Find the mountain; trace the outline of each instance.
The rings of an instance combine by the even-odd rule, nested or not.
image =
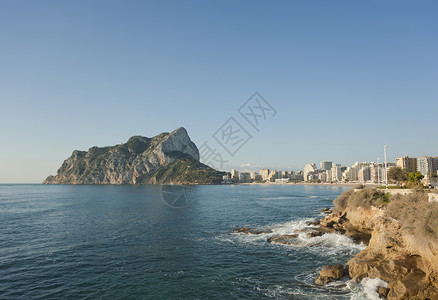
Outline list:
[[[220,183],[223,172],[219,172],[199,162],[199,150],[190,139],[186,130],[181,127],[170,133],[162,133],[152,138],[137,136],[131,137],[126,143],[107,147],[93,147],[86,151],[75,150],[69,158],[65,160],[55,176],[48,176],[42,184],[161,184],[165,183],[182,184],[211,184]]]

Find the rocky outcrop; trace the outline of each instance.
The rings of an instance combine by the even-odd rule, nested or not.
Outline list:
[[[93,147],[86,151],[75,150],[69,158],[65,160],[55,176],[50,176],[42,183],[47,184],[146,184],[169,183],[204,184],[217,183],[221,181],[222,172],[218,172],[199,162],[199,152],[196,146],[190,139],[185,129],[181,127],[170,133],[163,133],[152,138],[137,136],[131,137],[126,143],[114,146],[104,147]]]
[[[350,276],[354,279],[360,280],[365,277],[375,278],[379,278],[387,282],[389,291],[387,297],[389,299],[438,299],[438,292],[436,278],[438,268],[436,255],[431,256],[425,251],[424,246],[417,242],[413,242],[414,237],[409,233],[404,230],[398,221],[394,219],[386,217],[377,217],[374,221],[375,224],[370,242],[367,248],[356,255],[353,259],[348,262]],[[434,248],[430,242],[428,246]]]
[[[320,227],[318,231],[333,231],[347,235],[358,241],[368,245],[366,249],[360,252],[347,263],[349,276],[358,281],[366,277],[373,278],[379,278],[387,282],[388,286],[379,288],[379,295],[391,300],[400,299],[438,299],[438,245],[436,240],[424,237],[422,233],[414,232],[394,218],[386,216],[384,205],[379,208],[372,206],[366,208],[360,207],[345,207],[342,211],[330,213],[318,222]],[[315,282],[321,284],[328,281],[321,275],[315,278]]]

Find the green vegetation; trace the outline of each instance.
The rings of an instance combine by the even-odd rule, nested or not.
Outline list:
[[[138,136],[134,136],[130,138],[126,144],[125,144],[127,148],[132,150],[135,154],[139,154],[143,152],[148,148],[150,143],[150,139],[144,137]]]
[[[152,177],[156,183],[165,183],[180,182],[185,183],[208,184],[220,183],[225,172],[219,172],[181,153],[175,153],[173,154],[178,155],[178,159],[171,164],[156,171],[152,176]]]
[[[410,173],[405,169],[403,169],[399,167],[394,167],[388,170],[388,178],[389,180],[398,184],[404,187],[411,188],[420,188],[420,190],[423,186],[421,182],[421,180],[425,177],[419,172],[410,172]]]
[[[415,187],[422,188],[423,186],[421,182],[421,180],[425,177],[419,172],[412,173],[414,172],[410,173],[409,174],[409,178],[408,187],[413,188]]]
[[[406,182],[408,180],[409,176],[409,174],[407,170],[399,167],[393,167],[388,170],[388,179],[394,181],[398,183]]]

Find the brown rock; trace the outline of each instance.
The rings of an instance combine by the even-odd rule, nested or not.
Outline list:
[[[320,224],[320,220],[318,220],[313,222],[311,221],[306,222],[307,225],[310,226],[316,226]]]
[[[328,283],[332,281],[332,280],[333,279],[326,277],[319,276],[314,278],[315,282],[315,284],[319,285],[323,285]]]
[[[380,287],[377,287],[377,292],[379,296],[379,298],[384,299],[386,299],[390,290],[391,289],[382,286],[378,286]]]
[[[334,280],[338,280],[343,276],[344,272],[344,268],[342,264],[337,264],[339,265],[328,265],[323,268],[320,272],[320,276],[314,278],[315,280],[315,284],[319,285],[323,285],[328,283]]]
[[[267,242],[272,243],[276,243],[288,245],[293,245],[297,243],[293,240],[298,237],[298,234],[294,234],[292,235],[288,235],[272,236],[267,239]]]
[[[322,232],[318,231],[313,231],[309,233],[307,233],[307,237],[311,238],[313,237],[322,236],[323,234]]]
[[[338,280],[343,276],[344,272],[344,268],[342,264],[339,264],[335,265],[328,265],[321,269],[320,274],[321,277],[332,278],[330,279]]]
[[[321,209],[320,211],[326,214],[329,214],[333,212],[334,211],[330,208],[323,208],[325,209]]]
[[[269,230],[264,230],[256,229],[245,227],[241,228],[238,228],[233,230],[233,232],[237,233],[252,234],[259,234],[270,233],[273,231]]]
[[[333,226],[336,222],[330,219],[324,219],[320,221],[320,225],[324,227],[333,228]]]

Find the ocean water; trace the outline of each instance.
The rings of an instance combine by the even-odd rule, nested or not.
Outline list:
[[[292,233],[307,226],[306,221],[322,217],[320,209],[332,206],[333,199],[349,188],[340,186],[268,185],[240,185],[196,186],[191,189],[189,205],[177,208],[169,206],[160,186],[116,186],[0,185],[0,299],[378,299],[373,287],[380,283],[375,280],[365,280],[360,284],[346,279],[321,287],[314,284],[313,279],[321,268],[328,264],[345,263],[364,247],[341,235],[333,234],[310,238],[300,233],[294,246],[271,244],[265,240],[271,235]],[[233,233],[232,229],[245,226],[273,230],[271,234],[249,235]]]

